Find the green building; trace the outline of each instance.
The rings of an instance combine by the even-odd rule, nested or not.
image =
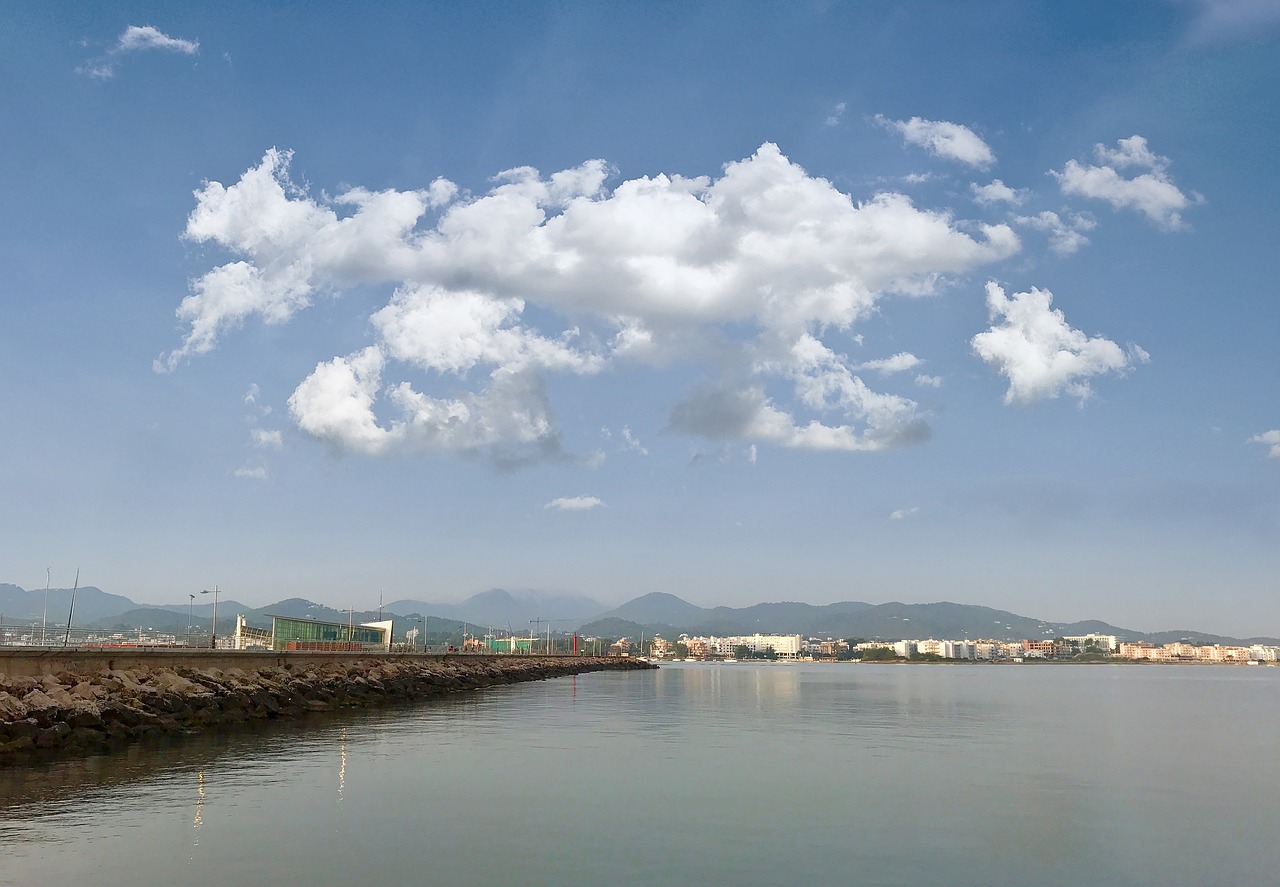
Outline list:
[[[390,652],[393,627],[393,620],[363,624],[335,623],[267,614],[272,618],[271,649],[277,651],[326,651],[337,652],[378,650]]]

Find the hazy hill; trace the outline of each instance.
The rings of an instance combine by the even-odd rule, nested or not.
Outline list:
[[[421,624],[429,636],[458,636],[465,622],[478,635],[486,628],[525,634],[533,619],[554,620],[551,629],[605,637],[695,634],[799,633],[806,636],[852,638],[1050,638],[1061,635],[1112,634],[1126,640],[1144,640],[1156,643],[1183,641],[1199,644],[1280,643],[1270,636],[1240,639],[1187,630],[1144,633],[1094,620],[1058,624],[982,606],[942,602],[924,604],[844,602],[821,606],[797,602],[760,603],[752,606],[703,608],[663,591],[646,594],[600,615],[601,606],[590,598],[490,589],[457,604],[435,604],[412,600],[397,600],[383,607],[383,618],[396,618],[396,635]],[[211,596],[197,596],[196,601],[155,607],[140,606],[126,597],[88,586],[77,590],[74,626],[114,629],[118,626],[185,632],[188,619],[207,630],[213,607]],[[236,614],[243,613],[254,627],[269,627],[269,614],[334,622],[370,622],[378,619],[378,610],[342,611],[302,598],[291,598],[255,609],[229,598],[218,601],[218,633],[232,632]],[[13,584],[0,584],[0,616],[7,622],[39,623],[44,605],[45,589],[25,590]],[[49,589],[48,626],[65,626],[72,589]]]
[[[554,632],[570,629],[582,621],[596,616],[604,608],[597,601],[581,596],[557,595],[533,591],[510,592],[503,589],[492,589],[472,596],[458,604],[443,604],[414,600],[398,600],[386,605],[385,610],[399,614],[415,612],[468,623],[474,626],[488,626],[504,630],[509,626],[517,633],[527,630],[532,619],[557,620],[552,626]]]
[[[1241,642],[1237,639],[1186,630],[1146,633],[1094,620],[1066,623],[1049,622],[987,607],[946,602],[924,604],[843,602],[825,606],[789,602],[760,604],[743,608],[700,608],[670,594],[656,593],[637,598],[580,627],[582,634],[638,637],[642,631],[651,637],[655,632],[671,639],[680,633],[731,635],[759,633],[798,633],[806,636],[852,638],[954,638],[1046,639],[1062,635],[1107,634],[1126,640],[1144,640],[1159,643],[1181,640],[1204,644]],[[1245,642],[1280,643],[1274,638],[1248,638]]]
[[[699,624],[708,611],[669,593],[652,592],[627,602],[613,610],[596,617],[593,622],[611,618],[623,620],[638,624],[664,624],[672,626],[682,626]]]
[[[93,621],[134,608],[136,604],[127,597],[107,593],[94,586],[82,586],[75,591],[75,612],[73,618],[74,624]],[[40,622],[45,606],[45,589],[26,591],[16,585],[0,584],[0,612],[6,620]],[[60,622],[65,626],[70,606],[72,593],[72,588],[49,588],[47,618],[49,625]]]

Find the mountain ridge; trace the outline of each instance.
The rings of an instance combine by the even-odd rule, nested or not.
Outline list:
[[[382,606],[382,618],[396,618],[398,634],[421,621],[428,631],[454,631],[467,624],[526,633],[535,621],[543,627],[550,619],[553,632],[576,630],[581,634],[613,636],[659,633],[672,638],[682,633],[728,635],[782,633],[821,637],[900,639],[909,637],[1031,639],[1092,633],[1114,635],[1123,640],[1162,643],[1181,641],[1200,644],[1280,644],[1275,637],[1239,638],[1187,629],[1143,632],[1095,620],[1052,622],[979,605],[942,601],[923,603],[843,601],[821,606],[793,601],[762,602],[745,607],[700,607],[668,592],[649,592],[606,611],[590,597],[495,588],[478,593],[457,604],[436,604],[404,598]],[[107,593],[92,585],[77,590],[74,626],[115,629],[120,626],[185,630],[185,626],[207,627],[212,616],[213,602],[142,606],[124,596]],[[255,609],[228,597],[219,601],[218,633],[231,632],[238,612],[256,627],[268,627],[270,614],[337,622],[370,622],[380,617],[377,610],[339,610],[296,596]],[[45,591],[0,582],[0,617],[9,622],[38,622],[44,613]],[[49,626],[65,625],[71,590],[49,588],[46,620]]]

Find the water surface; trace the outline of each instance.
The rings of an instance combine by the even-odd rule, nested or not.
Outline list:
[[[819,878],[870,885],[941,879],[952,884],[1024,883],[1072,885],[1102,879],[1118,884],[1273,883],[1280,864],[1273,809],[1279,779],[1280,669],[1255,667],[775,665],[689,663],[650,672],[604,672],[497,688],[406,707],[262,726],[258,731],[208,735],[125,754],[0,771],[0,886],[80,882],[286,885],[468,883],[585,884],[671,880],[751,884]]]

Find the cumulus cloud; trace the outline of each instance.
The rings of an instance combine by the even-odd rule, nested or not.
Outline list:
[[[1144,137],[1135,135],[1129,138],[1117,140],[1118,148],[1112,149],[1102,144],[1095,145],[1096,165],[1084,165],[1075,160],[1069,160],[1061,171],[1049,171],[1059,182],[1061,193],[1103,200],[1116,209],[1131,209],[1141,213],[1158,226],[1168,229],[1183,227],[1182,210],[1204,199],[1197,194],[1186,195],[1173,182],[1167,171],[1170,160],[1151,151]],[[1120,171],[1130,167],[1147,170],[1128,179]]]
[[[1026,189],[1014,189],[1004,184],[1002,180],[996,179],[991,182],[981,186],[976,183],[971,183],[970,187],[974,197],[974,201],[982,205],[1005,203],[1016,206],[1021,204],[1026,198],[1027,194]]]
[[[1127,353],[1114,342],[1102,337],[1091,338],[1068,325],[1061,311],[1051,307],[1053,293],[1035,288],[1010,296],[995,282],[986,285],[988,309],[992,320],[1001,322],[970,340],[975,353],[1009,380],[1009,387],[1004,398],[1006,404],[1026,405],[1065,394],[1085,401],[1092,393],[1088,380],[1093,376],[1109,372],[1124,372],[1135,362],[1145,362],[1148,358],[1146,352],[1133,345]]]
[[[1062,256],[1071,255],[1090,242],[1084,232],[1092,230],[1097,224],[1091,216],[1080,214],[1072,214],[1065,220],[1052,211],[1044,211],[1035,216],[1019,216],[1015,218],[1015,223],[1048,233],[1051,250]]]
[[[140,51],[155,50],[186,55],[197,55],[199,51],[199,41],[172,37],[149,25],[147,26],[128,26],[120,36],[117,42],[105,55],[85,63],[77,68],[77,72],[101,80],[109,79],[114,76],[121,57],[126,54]]]
[[[915,384],[922,387],[940,388],[943,382],[942,377],[934,375],[922,374],[918,374],[914,380]]]
[[[1271,430],[1254,436],[1248,439],[1248,443],[1257,443],[1269,447],[1268,456],[1271,458],[1280,459],[1280,430]]]
[[[949,212],[918,207],[904,194],[885,190],[859,202],[795,164],[768,142],[748,158],[726,164],[720,176],[643,175],[606,188],[612,169],[599,159],[546,176],[526,166],[498,173],[487,192],[471,195],[443,178],[411,191],[350,189],[331,198],[316,198],[292,182],[290,152],[271,149],[233,184],[204,183],[184,232],[187,240],[225,250],[227,260],[196,279],[176,312],[186,331],[179,346],[155,360],[162,373],[215,349],[222,338],[249,320],[285,324],[316,301],[358,286],[388,286],[391,298],[369,318],[373,344],[320,362],[289,398],[290,414],[301,430],[342,450],[372,455],[412,449],[558,453],[558,439],[543,381],[550,374],[588,375],[712,361],[723,378],[713,397],[700,387],[673,408],[671,427],[793,447],[829,449],[880,449],[924,439],[928,432],[911,401],[870,391],[830,341],[845,336],[886,297],[935,293],[947,277],[1018,253],[1020,241],[1010,226],[957,221]],[[793,403],[763,392],[781,380],[794,388]],[[710,417],[692,417],[690,402],[717,402]],[[422,376],[449,396],[427,394]],[[748,407],[750,416],[724,422]]]
[[[593,496],[580,496],[576,497],[563,497],[554,499],[544,505],[544,509],[563,511],[584,511],[603,506],[602,500]]]
[[[888,119],[882,115],[876,115],[875,119],[877,123],[902,135],[906,143],[920,147],[937,157],[953,160],[981,169],[986,169],[995,162],[995,155],[989,146],[975,133],[964,125],[943,121],[934,121],[916,117],[904,121]]]

